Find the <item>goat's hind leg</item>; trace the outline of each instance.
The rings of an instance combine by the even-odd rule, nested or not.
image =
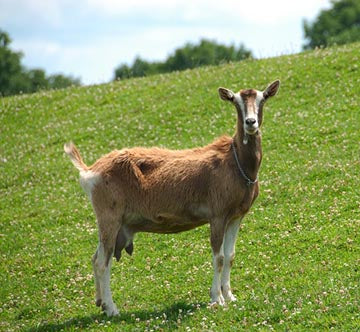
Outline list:
[[[112,257],[114,253],[115,243],[117,233],[120,227],[120,223],[103,223],[98,219],[99,229],[99,245],[96,254],[94,255],[93,262],[94,273],[96,282],[96,304],[102,307],[103,311],[109,316],[113,316],[118,314],[118,310],[113,301],[110,286],[110,274],[112,262]]]
[[[101,295],[100,282],[100,278],[95,263],[97,260],[99,245],[95,253],[92,258],[92,263],[94,275],[95,280],[96,294],[96,306],[100,307],[102,302]]]

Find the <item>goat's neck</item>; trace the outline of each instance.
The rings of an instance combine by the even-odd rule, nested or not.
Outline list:
[[[255,180],[257,177],[258,171],[260,167],[262,157],[261,138],[261,134],[259,130],[255,135],[248,135],[244,132],[243,127],[241,122],[241,125],[238,124],[237,132],[235,134],[233,138],[235,145],[236,150],[241,167],[242,167],[247,175],[251,180]]]

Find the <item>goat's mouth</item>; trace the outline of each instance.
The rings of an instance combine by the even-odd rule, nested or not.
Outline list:
[[[245,127],[245,130],[246,134],[250,135],[254,135],[258,132],[259,128],[257,127]]]

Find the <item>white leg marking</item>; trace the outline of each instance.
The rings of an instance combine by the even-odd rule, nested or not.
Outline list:
[[[213,253],[213,263],[214,273],[212,285],[210,293],[211,295],[211,305],[219,304],[219,305],[223,306],[225,303],[225,301],[221,291],[221,275],[223,267],[224,259],[224,248],[223,243],[221,246],[220,250],[218,254]]]
[[[111,256],[107,266],[106,263],[106,255],[103,244],[100,242],[97,253],[97,257],[94,263],[94,269],[97,282],[99,285],[100,293],[100,297],[102,301],[101,305],[107,316],[113,316],[118,314],[118,310],[112,299],[110,287],[110,273],[112,262],[112,258]]]
[[[110,286],[110,276],[112,261],[112,257],[111,257],[108,264],[105,268],[103,279],[103,283],[102,290],[104,298],[103,303],[105,306],[104,310],[108,316],[114,316],[119,314],[119,312],[114,302],[113,301]]]
[[[236,301],[236,297],[232,294],[231,290],[230,281],[230,273],[233,261],[235,254],[235,244],[240,224],[241,219],[233,221],[231,224],[229,224],[224,236],[224,267],[222,272],[221,285],[222,293],[226,301]]]
[[[98,251],[99,245],[95,254],[92,259],[92,263],[94,275],[95,280],[96,294],[96,304],[97,306],[101,306],[101,293],[99,277],[98,272],[96,265],[97,255],[98,255]]]

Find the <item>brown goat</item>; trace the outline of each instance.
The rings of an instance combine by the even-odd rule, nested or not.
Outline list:
[[[64,149],[80,173],[80,183],[89,196],[97,218],[99,233],[99,244],[92,261],[96,284],[96,302],[109,316],[119,314],[112,298],[110,287],[110,272],[113,254],[119,260],[123,248],[132,255],[134,234],[138,232],[175,233],[189,230],[210,222],[211,242],[213,257],[214,275],[211,290],[211,302],[223,305],[225,300],[236,301],[230,287],[230,270],[234,259],[236,239],[241,220],[248,211],[259,193],[257,177],[262,157],[260,129],[264,102],[277,93],[280,84],[278,80],[270,84],[263,92],[251,89],[236,93],[224,88],[219,88],[220,98],[234,104],[238,113],[237,130],[233,137],[224,136],[204,147],[185,150],[171,150],[155,148],[136,148],[116,150],[102,157],[89,167],[85,165],[76,147],[71,143],[65,145]]]

